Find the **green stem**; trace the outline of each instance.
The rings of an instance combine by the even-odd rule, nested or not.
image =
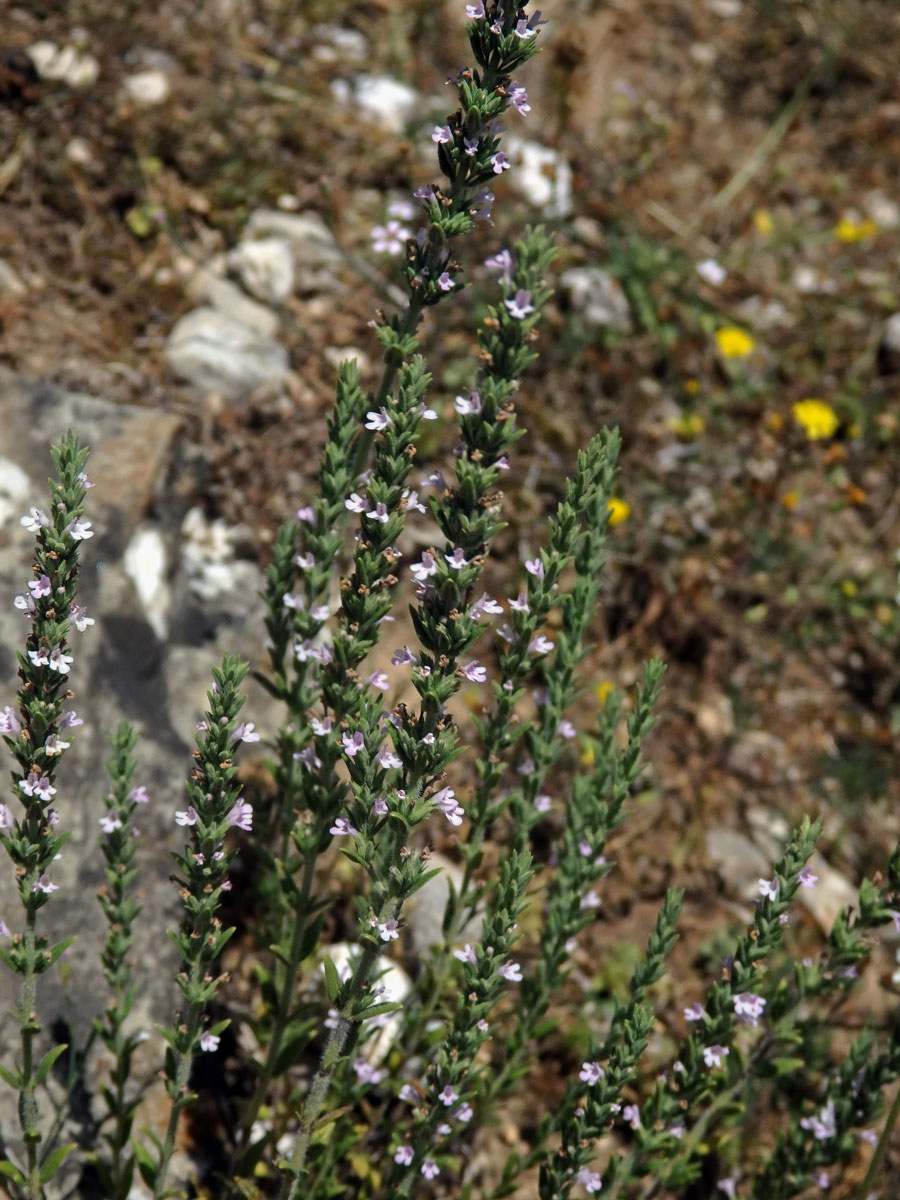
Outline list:
[[[890,1142],[894,1128],[900,1115],[900,1088],[898,1088],[877,1145],[869,1164],[866,1174],[855,1195],[855,1200],[866,1200],[872,1193],[872,1187]]]
[[[174,1079],[167,1082],[167,1086],[172,1102],[169,1118],[158,1161],[154,1192],[154,1200],[162,1200],[166,1194],[165,1179],[174,1149],[177,1130],[181,1112],[188,1102],[188,1086],[193,1059],[193,1051],[176,1053],[174,1049],[170,1052],[177,1058]],[[202,1010],[195,1005],[190,1005],[187,1018],[187,1044],[193,1048]],[[191,983],[196,984],[199,980],[202,967],[196,963],[191,966]]]
[[[288,962],[283,965],[283,975],[277,997],[277,1004],[272,1032],[265,1061],[260,1070],[256,1086],[244,1112],[238,1134],[234,1156],[235,1174],[239,1174],[248,1149],[251,1129],[266,1098],[289,1021],[306,928],[303,916],[307,908],[312,886],[316,857],[314,851],[305,858],[303,879],[295,910],[295,918]]]
[[[41,1137],[38,1127],[38,1113],[35,1095],[36,1083],[34,1075],[34,1042],[41,1029],[36,1012],[36,975],[35,968],[36,946],[36,910],[29,906],[27,910],[24,938],[25,962],[22,995],[21,1024],[22,1054],[22,1086],[20,1094],[19,1115],[25,1146],[29,1197],[33,1200],[43,1200],[44,1193],[40,1178],[40,1167],[37,1150]]]

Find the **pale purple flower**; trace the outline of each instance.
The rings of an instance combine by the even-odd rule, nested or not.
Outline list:
[[[306,606],[306,601],[301,592],[295,593],[285,593],[283,597],[283,607],[297,611],[304,611]]]
[[[423,402],[422,402],[413,410],[414,414],[419,416],[423,420],[437,420],[437,414],[435,410],[429,407]]]
[[[467,679],[473,682],[480,683],[485,682],[487,678],[486,668],[480,665],[477,659],[462,668],[464,674]]]
[[[419,487],[434,487],[441,491],[448,491],[447,483],[444,477],[440,471],[436,470],[426,477],[422,477]]]
[[[539,557],[532,560],[526,560],[524,565],[527,572],[540,580],[545,579],[545,570],[543,562]]]
[[[479,147],[479,139],[476,137],[471,137],[463,136],[463,145],[464,153],[469,157],[473,157],[477,154]]]
[[[409,220],[415,215],[415,209],[411,202],[405,197],[400,197],[390,201],[387,207],[387,212],[389,216]]]
[[[381,406],[377,411],[373,410],[368,412],[365,428],[371,431],[382,431],[393,424],[393,419],[388,413],[385,407]]]
[[[579,853],[584,857],[589,857],[592,853],[592,848],[588,839],[585,838],[580,840],[578,847]]]
[[[475,195],[472,200],[473,206],[469,211],[475,220],[483,220],[490,224],[494,224],[491,219],[492,208],[495,198],[495,194],[486,188],[482,188]]]
[[[417,491],[413,490],[406,490],[401,499],[401,507],[408,511],[415,510],[423,514],[426,514],[426,507],[419,501]]]
[[[36,650],[28,650],[28,656],[34,666],[46,666],[49,662],[49,653],[47,647],[41,646]]]
[[[530,609],[528,602],[526,592],[519,592],[517,598],[509,600],[510,609],[517,612],[528,613]]]
[[[600,907],[602,902],[596,892],[591,889],[586,892],[581,901],[579,906],[581,910],[587,911],[594,910]]]
[[[392,665],[416,664],[420,661],[415,654],[405,644],[402,649],[396,650],[391,659]]]
[[[638,1105],[625,1105],[622,1110],[622,1118],[635,1130],[641,1127],[640,1111]]]
[[[72,743],[63,741],[55,734],[51,734],[46,738],[44,746],[44,750],[47,755],[52,756],[61,755]]]
[[[85,607],[77,605],[73,605],[70,612],[70,618],[79,632],[84,633],[89,626],[95,625],[95,620],[87,616]]]
[[[60,646],[56,646],[50,653],[48,664],[51,669],[56,671],[62,675],[68,674],[70,670],[70,665],[73,660],[73,656],[65,654]]]
[[[458,394],[455,399],[454,406],[457,413],[461,415],[476,415],[482,411],[482,400],[478,391],[474,389],[468,398]]]
[[[464,815],[464,811],[455,798],[455,793],[452,788],[446,787],[431,795],[431,799],[442,812],[450,823],[455,826],[461,825]]]
[[[383,769],[399,768],[402,767],[402,761],[394,752],[390,743],[387,743],[380,748],[376,757],[377,764]]]
[[[511,164],[507,159],[505,152],[499,151],[490,157],[490,162],[494,173],[499,175],[505,171],[511,169]],[[530,300],[530,293],[527,298]]]
[[[461,547],[456,547],[451,555],[444,555],[445,559],[449,565],[455,569],[460,569],[468,565],[468,560],[465,559],[464,552]]]
[[[374,509],[366,513],[366,518],[385,524],[389,521],[390,517],[387,507],[383,502],[377,502]]]
[[[502,614],[503,610],[502,605],[486,593],[483,593],[480,599],[474,602],[469,609],[469,615],[473,620],[477,620],[485,613],[495,615]]]
[[[317,735],[322,736],[331,732],[332,728],[332,720],[330,716],[325,716],[324,718],[312,717],[310,722],[313,732]]]
[[[415,1088],[411,1084],[407,1083],[400,1088],[398,1095],[400,1099],[406,1102],[414,1104],[418,1102],[418,1096]]]
[[[757,1025],[766,1005],[766,1000],[761,996],[747,992],[743,992],[732,997],[735,1013],[742,1022],[753,1026]]]
[[[466,1123],[470,1121],[473,1115],[473,1109],[469,1103],[463,1101],[451,1115],[452,1118],[462,1123]]]
[[[0,918],[0,936],[7,937],[11,937],[12,935],[10,930],[6,923]]]
[[[590,1085],[595,1085],[600,1079],[604,1077],[605,1072],[599,1063],[595,1061],[585,1061],[582,1066],[579,1076],[580,1080]]]
[[[683,1121],[679,1121],[669,1127],[668,1132],[670,1135],[678,1140],[682,1139],[686,1130],[686,1127]]]
[[[815,887],[819,877],[813,873],[809,867],[805,867],[798,873],[797,878],[800,886],[806,889],[811,889]]]
[[[602,1190],[602,1179],[600,1174],[592,1171],[588,1167],[583,1167],[578,1172],[576,1176],[577,1181],[583,1186],[587,1192],[593,1194]]]
[[[535,36],[537,31],[534,27],[533,29],[525,18],[518,20],[514,29],[515,34],[519,39],[527,40]],[[539,11],[530,19],[534,22],[539,15]]]
[[[105,817],[99,819],[99,823],[104,832],[109,833],[122,827],[122,822],[118,814],[113,810],[109,810]]]
[[[447,144],[453,140],[453,135],[449,125],[435,125],[431,137],[436,144]]]
[[[706,1014],[702,1005],[699,1002],[684,1009],[684,1017],[686,1021],[691,1022],[701,1021]]]
[[[94,532],[91,528],[92,521],[88,519],[75,518],[65,529],[64,532],[69,534],[75,541],[86,540],[94,536]]]
[[[570,721],[564,719],[559,722],[557,729],[558,735],[566,739],[572,739],[576,737],[577,731]]]
[[[704,1047],[703,1054],[704,1062],[708,1068],[718,1068],[722,1066],[724,1058],[728,1056],[729,1052],[729,1048],[719,1045]]]
[[[453,290],[455,285],[453,280],[448,271],[443,271],[437,281],[441,290],[445,292],[449,292]]]
[[[385,672],[377,670],[366,678],[366,683],[375,688],[382,691],[387,691],[390,685],[388,676]]]
[[[296,515],[298,521],[314,526],[316,522],[316,518],[315,509],[311,506],[307,506],[299,509]]]
[[[43,573],[37,580],[32,580],[28,582],[28,587],[33,598],[37,599],[50,594],[51,589],[49,577]]]
[[[762,896],[773,900],[777,898],[779,887],[777,877],[770,880],[759,878],[759,892]]]
[[[127,797],[135,804],[144,804],[149,803],[149,796],[144,785],[138,785],[130,790]]]
[[[514,260],[511,252],[507,249],[503,249],[493,256],[485,260],[485,267],[491,270],[500,272],[501,281],[505,284],[511,284],[514,270]]]
[[[529,652],[537,655],[549,653],[553,649],[554,645],[553,641],[547,638],[542,635],[538,635],[530,641],[528,648]]]
[[[51,882],[48,875],[44,872],[32,885],[32,892],[40,891],[46,894],[51,894],[53,891],[58,890],[59,886]]]
[[[195,825],[198,819],[198,814],[191,804],[187,810],[177,810],[175,814],[175,820],[177,825],[184,826],[191,826]]]
[[[732,1200],[736,1200],[736,1187],[737,1181],[735,1177],[727,1177],[717,1182],[717,1188],[722,1191]]]
[[[24,516],[20,519],[20,524],[33,533],[37,533],[41,527],[49,527],[51,523],[48,517],[39,509],[35,507],[31,507],[28,515]]]
[[[387,942],[395,940],[399,937],[399,929],[397,920],[392,918],[387,921],[378,925],[379,934],[382,941]]]
[[[474,947],[467,942],[462,949],[457,949],[453,951],[453,955],[461,962],[468,962],[473,965],[477,965],[477,959]]]
[[[535,798],[534,807],[538,812],[546,813],[552,809],[552,800],[550,796],[546,794],[540,794]]]
[[[22,611],[27,616],[33,616],[37,610],[33,599],[30,594],[19,594],[14,597],[14,606]]]
[[[253,811],[252,806],[246,801],[239,797],[227,814],[227,819],[229,824],[244,831],[251,831],[252,827]]]
[[[394,1155],[394,1162],[400,1165],[407,1166],[412,1163],[414,1155],[413,1149],[411,1145],[405,1144],[398,1147]]]
[[[524,116],[531,110],[526,89],[516,81],[512,81],[509,86],[509,96],[511,104],[515,107],[520,114]]]
[[[800,1126],[812,1132],[816,1140],[824,1141],[834,1137],[836,1132],[834,1100],[829,1100],[819,1113],[801,1119]]]
[[[57,790],[51,785],[49,777],[40,775],[31,770],[26,778],[20,780],[18,786],[29,797],[37,796],[47,802],[53,794],[54,796]]]
[[[715,259],[707,258],[697,263],[695,268],[698,275],[706,282],[714,286],[720,286],[725,280],[727,276],[727,272]]]
[[[485,16],[485,12],[483,0],[477,0],[476,4],[466,4],[466,15],[467,19],[472,20],[480,19]]]
[[[346,755],[350,758],[355,757],[360,751],[364,749],[365,743],[364,735],[359,731],[351,732],[346,730],[342,735],[341,742]]]
[[[438,1099],[444,1106],[449,1108],[459,1099],[458,1095],[453,1089],[451,1085],[447,1084],[438,1095]]]
[[[323,622],[327,620],[330,614],[330,610],[327,604],[315,605],[310,610],[310,615],[312,619],[319,622]]]
[[[878,1132],[874,1129],[865,1129],[860,1131],[858,1135],[860,1139],[865,1141],[873,1147],[877,1146],[879,1139]]]
[[[201,1033],[200,1040],[200,1047],[203,1052],[213,1052],[218,1048],[220,1041],[220,1036],[212,1034],[209,1030],[205,1030]]]
[[[251,722],[244,722],[237,726],[232,734],[232,742],[238,742],[251,743],[260,741],[260,734],[255,731],[255,723]]]
[[[438,568],[436,558],[427,550],[423,552],[420,563],[415,563],[410,565],[410,572],[417,583],[423,583],[429,577],[437,573]]]
[[[432,1158],[426,1158],[421,1167],[421,1173],[427,1179],[434,1179],[439,1173],[439,1168]]]
[[[817,1185],[824,1190],[830,1188],[830,1178],[826,1171],[818,1171],[814,1178]]]
[[[373,248],[376,253],[384,252],[393,255],[399,254],[404,248],[406,241],[411,235],[409,229],[396,219],[390,219],[383,225],[374,227],[371,232]]]
[[[21,731],[21,726],[16,713],[11,707],[6,705],[0,713],[0,733],[5,734],[13,734]]]
[[[314,555],[310,552],[295,555],[294,562],[301,570],[312,570],[316,564]]]
[[[499,968],[497,974],[510,982],[520,982],[523,978],[518,962],[510,961]]]
[[[378,816],[384,816],[388,814],[389,810],[386,800],[382,796],[378,796],[373,800],[372,809],[373,813]]]
[[[307,769],[311,771],[322,767],[322,762],[315,752],[314,746],[310,745],[293,755],[294,760],[299,762]]]
[[[514,297],[505,299],[504,303],[513,318],[519,320],[523,319],[532,313],[536,311],[534,306],[531,302],[532,296],[530,291],[525,289],[518,289]]]
[[[0,803],[0,830],[9,829],[14,828],[14,819],[11,811],[7,805]]]

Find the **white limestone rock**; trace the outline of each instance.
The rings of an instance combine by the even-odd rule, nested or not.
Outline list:
[[[175,375],[193,386],[206,392],[216,392],[231,400],[245,399],[257,388],[265,384],[276,385],[284,382],[289,373],[288,357],[284,346],[211,307],[204,306],[187,314],[178,321],[170,333],[165,349],[166,360]]]
[[[270,235],[242,240],[228,256],[228,267],[237,275],[245,289],[254,297],[266,304],[280,305],[292,294],[295,284],[295,272],[292,246],[288,240],[281,236]]]

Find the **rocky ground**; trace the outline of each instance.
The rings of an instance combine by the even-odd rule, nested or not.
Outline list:
[[[506,493],[510,525],[497,548],[498,580],[535,546],[579,446],[600,423],[619,424],[625,445],[610,563],[580,718],[589,725],[598,687],[632,685],[649,654],[668,660],[668,682],[644,788],[613,850],[621,863],[578,969],[603,987],[619,987],[628,953],[608,954],[608,938],[643,942],[666,885],[687,888],[686,920],[667,999],[674,1015],[688,971],[709,964],[721,930],[736,927],[787,823],[809,810],[826,818],[816,888],[797,934],[809,946],[900,834],[894,743],[898,725],[898,387],[900,383],[900,127],[894,63],[900,20],[892,4],[846,0],[621,0],[573,7],[547,3],[546,51],[527,68],[532,113],[509,118],[514,168],[499,184],[495,226],[482,228],[467,252],[468,290],[425,330],[442,427],[426,450],[439,462],[452,444],[452,396],[470,377],[471,332],[490,283],[480,264],[529,219],[553,226],[560,248],[542,357],[521,394],[525,438]],[[88,853],[102,805],[103,730],[122,712],[141,726],[147,787],[169,800],[149,820],[148,907],[172,911],[166,875],[170,824],[211,664],[231,647],[262,659],[260,577],[279,520],[309,498],[338,361],[354,354],[371,383],[379,360],[367,321],[396,300],[396,270],[371,238],[434,173],[431,128],[448,106],[443,80],[467,59],[461,4],[256,3],[55,4],[45,0],[6,9],[0,66],[0,577],[11,596],[28,570],[28,537],[16,518],[41,496],[49,443],[71,421],[92,445],[94,538],[84,588],[98,627],[85,637],[77,700],[91,717],[72,756],[81,806],[61,881],[90,893],[100,877]],[[0,674],[11,690],[21,614],[0,609]],[[86,956],[70,963],[67,1002],[81,1021],[93,986]],[[865,984],[868,1001],[893,972],[893,945],[874,960]],[[147,1020],[171,1004],[161,973],[147,994]],[[273,720],[260,691],[250,701],[259,728]],[[156,944],[148,922],[142,957]]]

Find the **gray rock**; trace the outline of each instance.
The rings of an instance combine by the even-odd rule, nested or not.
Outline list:
[[[900,371],[900,312],[893,314],[885,320],[881,338],[881,350],[889,366],[894,370]]]
[[[237,284],[204,269],[194,275],[188,285],[188,292],[194,299],[205,302],[223,314],[267,338],[274,338],[278,332],[280,324],[279,316],[264,304],[247,296]]]
[[[463,881],[463,868],[439,853],[433,851],[429,859],[431,868],[440,868],[440,873],[432,878],[411,897],[404,911],[413,948],[416,953],[425,955],[430,948],[443,940],[442,925],[450,893],[451,882],[457,892]],[[481,930],[481,915],[476,915],[470,919],[457,939],[463,944],[466,940],[476,940]]]
[[[296,275],[295,290],[302,293],[334,290],[336,274],[345,259],[333,235],[319,215],[314,212],[291,213],[273,209],[258,209],[249,217],[244,238],[274,236],[285,239],[291,244]]]
[[[182,317],[171,331],[165,347],[166,360],[176,376],[204,392],[217,392],[232,400],[246,399],[256,388],[266,384],[280,384],[287,378],[289,371],[287,351],[271,338],[256,332],[213,308],[204,306]]]
[[[628,332],[632,324],[629,303],[621,284],[605,270],[597,267],[586,266],[571,268],[565,271],[559,281],[568,295],[573,308],[580,313],[587,324]]]
[[[284,237],[272,235],[258,238],[243,239],[228,256],[228,264],[231,270],[236,273],[246,290],[264,304],[280,305],[293,293],[295,281],[295,270],[291,243]]]
[[[733,893],[748,901],[758,896],[758,880],[769,876],[771,869],[769,861],[759,848],[747,837],[730,829],[722,828],[708,831],[706,841],[707,857]]]

